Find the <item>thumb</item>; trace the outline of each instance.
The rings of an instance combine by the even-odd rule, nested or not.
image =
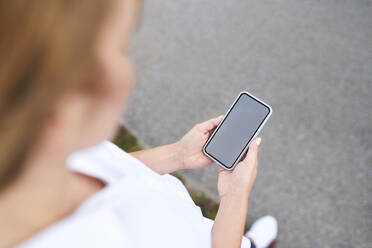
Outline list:
[[[209,132],[215,128],[220,123],[223,118],[223,115],[217,117],[206,121],[198,124],[195,126],[199,128],[198,129],[204,133],[205,132]]]

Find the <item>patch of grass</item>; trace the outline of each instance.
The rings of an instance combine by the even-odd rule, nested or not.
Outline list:
[[[114,143],[120,147],[128,153],[137,151],[145,149],[139,144],[139,143],[138,139],[127,129],[123,126],[121,125],[119,128],[115,137],[113,140],[113,144]]]
[[[201,208],[203,215],[206,217],[214,220],[216,216],[219,206],[219,204],[207,196],[203,191],[196,189],[188,187],[186,181],[180,174],[176,173],[172,173],[172,175],[178,178],[186,187],[191,196],[195,203],[197,205]],[[116,135],[114,139],[113,138],[113,142],[120,147],[128,153],[138,151],[144,149],[140,144],[137,138],[127,129],[123,126],[120,126]]]
[[[195,189],[189,188],[188,189],[188,190],[190,194],[196,205],[197,205],[201,208],[203,215],[204,216],[210,219],[214,220],[217,214],[219,207],[219,203],[216,202],[207,196],[203,191]]]
[[[198,189],[192,188],[188,186],[186,181],[182,176],[177,173],[172,173],[172,175],[176,177],[184,184],[188,191],[195,204],[199,206],[204,216],[210,219],[214,220],[217,214],[218,209],[219,207],[219,203],[215,201],[206,195],[204,191]]]

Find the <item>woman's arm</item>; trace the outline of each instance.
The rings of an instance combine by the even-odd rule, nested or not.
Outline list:
[[[196,125],[180,140],[175,143],[154,148],[137,152],[131,153],[131,155],[137,158],[153,170],[161,174],[170,173],[182,169],[192,169],[205,167],[213,162],[208,157],[203,154],[202,149],[209,136],[223,118],[223,116],[218,117]]]
[[[174,143],[167,145],[161,146],[150,149],[145,150],[131,153],[131,155],[135,157],[153,170],[160,174],[172,173],[173,172],[184,168],[183,160],[181,151],[180,153],[180,148],[178,143]]]
[[[229,171],[220,169],[218,181],[218,189],[221,201],[220,202],[220,206],[212,230],[212,242],[213,248],[225,247],[234,248],[240,248],[242,240],[248,208],[248,198],[257,174],[257,161],[258,147],[262,139],[258,138],[251,143],[245,159],[238,164],[233,171]]]
[[[237,192],[234,194],[232,194],[225,197],[220,201],[220,206],[216,217],[212,231],[212,238],[213,248],[224,247],[239,248],[241,247],[242,237],[244,234],[244,230],[248,206],[248,197],[242,193]]]

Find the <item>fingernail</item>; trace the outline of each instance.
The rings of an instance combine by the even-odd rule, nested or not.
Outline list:
[[[260,145],[260,144],[262,140],[259,136],[256,140],[256,144],[259,145]]]

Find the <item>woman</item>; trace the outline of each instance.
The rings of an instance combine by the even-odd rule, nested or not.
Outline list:
[[[206,166],[212,162],[202,154],[202,147],[211,131],[217,126],[222,117],[215,118],[195,126],[179,141],[169,145],[134,153],[129,155],[104,139],[111,139],[115,132],[119,117],[133,87],[134,75],[129,59],[125,56],[141,3],[135,0],[54,0],[0,1],[0,210],[0,247],[209,247],[250,247],[249,239],[242,239],[249,195],[257,173],[257,155],[260,138],[253,142],[245,159],[231,172],[220,170],[218,184],[221,203],[215,222],[205,219],[180,182],[166,173],[186,168],[192,169]],[[256,242],[257,247],[266,247],[276,234],[275,221],[268,217],[256,224],[249,236]],[[267,235],[262,239],[262,227]]]

